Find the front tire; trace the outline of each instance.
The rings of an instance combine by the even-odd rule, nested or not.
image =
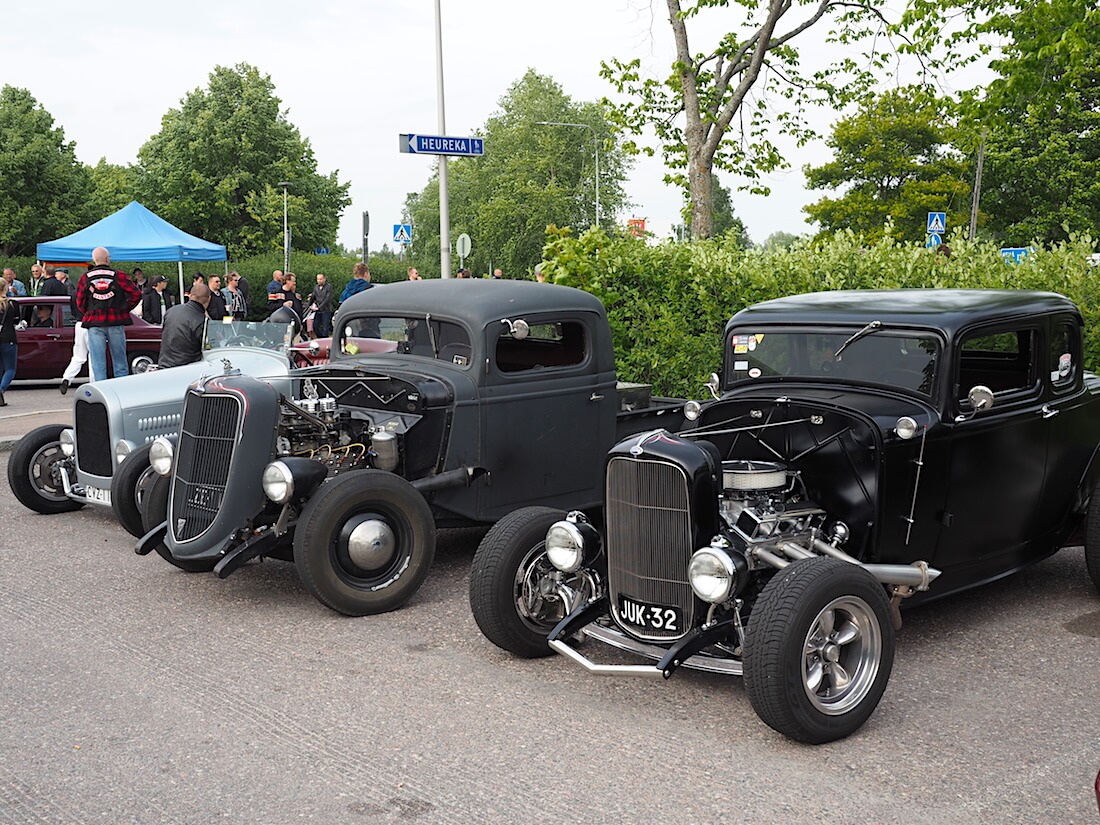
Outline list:
[[[142,445],[129,454],[116,469],[111,482],[111,508],[116,518],[126,531],[139,538],[145,534],[142,521],[141,508],[142,499],[157,477],[149,463],[150,442]]]
[[[544,507],[528,507],[513,512],[495,524],[482,540],[475,554],[471,568],[469,591],[471,609],[477,624],[486,638],[499,647],[523,658],[536,658],[552,654],[546,639],[554,626],[566,615],[564,603],[558,598],[544,594],[538,585],[541,579],[555,570],[546,557],[545,536],[550,526],[566,516],[562,511]]]
[[[1092,493],[1087,510],[1086,525],[1084,548],[1087,571],[1096,589],[1100,591],[1100,482],[1098,482]]]
[[[143,531],[142,536],[166,521],[171,481],[170,477],[154,474],[153,480],[144,493],[140,502],[142,527]],[[218,558],[202,559],[177,559],[171,554],[163,541],[154,548],[158,555],[170,564],[187,572],[211,572],[218,562]]]
[[[129,374],[133,375],[147,372],[150,368],[157,363],[157,356],[151,353],[141,352],[131,356],[129,362]]]
[[[892,667],[895,648],[895,635],[884,588],[866,571],[857,565],[831,558],[816,558],[795,562],[774,575],[762,591],[752,611],[747,630],[743,661],[746,690],[755,713],[769,726],[793,740],[817,745],[846,737],[861,727],[874,711],[886,687]]]
[[[59,473],[60,466],[72,461],[61,452],[59,438],[65,426],[52,424],[34,429],[21,438],[12,450],[7,470],[8,483],[17,499],[28,508],[41,514],[54,514],[77,510],[84,506],[83,502],[71,499],[65,494]]]
[[[359,616],[393,611],[403,605],[421,586],[433,562],[435,550],[435,526],[431,511],[423,496],[404,479],[389,472],[370,469],[351,472],[323,484],[303,509],[294,534],[294,564],[306,588],[323,604],[344,615]]]

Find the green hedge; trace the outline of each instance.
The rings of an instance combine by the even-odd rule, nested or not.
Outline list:
[[[996,247],[952,238],[950,259],[916,244],[901,244],[887,238],[871,245],[850,232],[840,232],[825,240],[800,242],[789,249],[773,248],[744,250],[728,239],[652,245],[631,237],[609,238],[601,230],[590,230],[576,239],[568,230],[552,230],[544,249],[545,268],[555,282],[578,287],[599,296],[608,308],[620,378],[652,384],[658,394],[698,397],[705,377],[721,365],[721,336],[725,323],[738,310],[753,303],[785,295],[824,290],[911,287],[1010,288],[1050,290],[1065,295],[1078,303],[1085,321],[1085,361],[1092,368],[1100,367],[1100,271],[1087,265],[1093,239],[1079,236],[1050,249],[1034,251],[1022,264],[1008,265]]]

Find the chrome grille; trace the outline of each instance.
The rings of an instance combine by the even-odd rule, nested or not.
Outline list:
[[[239,399],[234,395],[192,392],[187,395],[174,465],[169,526],[176,541],[185,542],[199,537],[209,529],[220,509],[228,480],[234,450],[241,428],[242,408]]]
[[[80,470],[90,475],[110,478],[113,474],[113,450],[110,440],[110,433],[106,408],[104,404],[81,399],[76,401],[74,414],[76,434],[77,463]]]
[[[612,458],[607,467],[606,524],[610,602],[617,621],[635,637],[657,641],[679,639],[693,623],[695,599],[687,580],[687,565],[693,551],[692,540],[693,532],[687,476],[678,466],[660,461]],[[617,613],[618,595],[649,604],[681,608],[685,625],[678,631],[649,630],[643,631],[621,620]]]

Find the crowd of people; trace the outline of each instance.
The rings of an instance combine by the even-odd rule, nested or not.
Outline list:
[[[163,275],[146,276],[139,266],[128,274],[110,266],[110,252],[101,246],[93,251],[91,266],[74,283],[66,267],[35,263],[25,285],[13,268],[4,268],[0,280],[0,406],[5,406],[4,393],[16,376],[18,329],[53,326],[53,306],[31,304],[23,311],[9,298],[33,298],[41,296],[68,296],[75,325],[72,357],[62,376],[60,391],[65,395],[87,361],[91,381],[128,374],[124,328],[132,323],[131,315],[138,315],[150,323],[163,326],[159,368],[201,360],[203,329],[207,320],[245,320],[253,309],[247,278],[232,270],[225,277],[195,272],[180,301],[172,291],[169,280]],[[275,270],[267,287],[263,316],[273,322],[294,324],[295,332],[311,339],[331,336],[334,305],[334,289],[324,273],[318,273],[307,295],[303,298],[294,272]],[[368,266],[363,262],[353,266],[352,277],[339,296],[340,303],[374,286]],[[415,267],[408,267],[407,280],[423,280]],[[466,280],[475,276],[463,266],[455,277]],[[534,268],[535,280],[545,282],[541,263]],[[499,267],[491,275],[492,280],[504,279]]]

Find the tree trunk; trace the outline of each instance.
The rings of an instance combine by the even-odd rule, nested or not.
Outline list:
[[[689,160],[688,176],[691,205],[691,228],[692,239],[702,239],[711,237],[713,230],[713,199],[711,165],[707,160],[693,153]]]

